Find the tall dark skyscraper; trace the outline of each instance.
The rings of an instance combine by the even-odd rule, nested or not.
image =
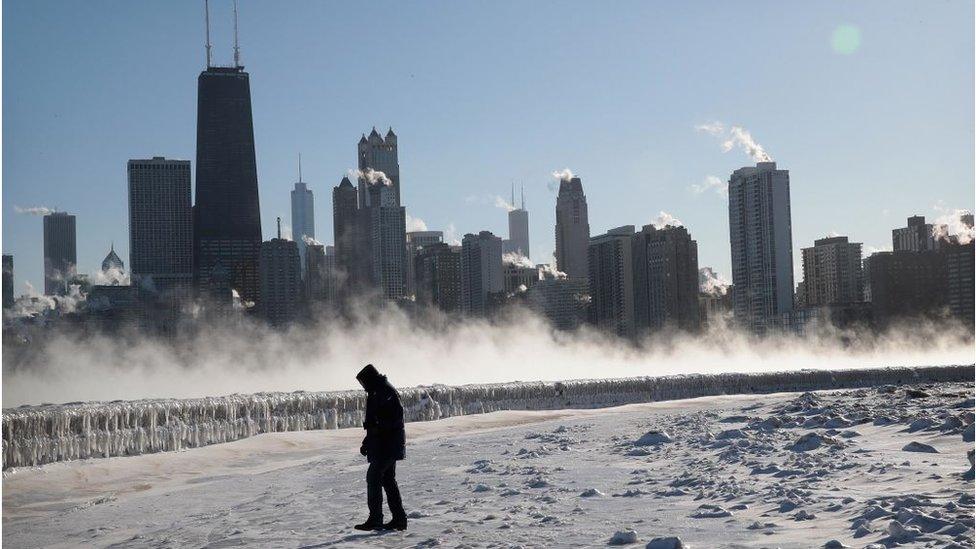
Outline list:
[[[374,126],[368,138],[364,134],[358,144],[358,168],[362,172],[369,170],[383,172],[390,181],[396,206],[401,206],[400,179],[398,157],[397,137],[390,127],[384,139],[377,131]],[[368,190],[368,181],[361,177],[358,184],[359,202],[360,208],[364,208],[370,205],[370,198]]]
[[[56,212],[43,216],[44,258],[44,289],[45,295],[58,295],[66,292],[68,282],[75,274],[77,262],[76,241],[76,217],[63,212]]]
[[[588,251],[590,234],[588,220],[587,204],[580,178],[574,177],[568,180],[561,179],[557,198],[555,235],[556,245],[555,255],[558,270],[566,273],[569,277],[586,279],[588,275]]]
[[[634,225],[628,225],[609,230],[606,234],[592,237],[588,249],[588,278],[591,301],[589,311],[590,321],[602,329],[623,337],[631,337],[635,334],[634,309],[633,245],[634,235]]]
[[[637,329],[651,329],[674,328],[691,331],[697,331],[701,325],[698,300],[699,280],[697,243],[684,227],[670,225],[660,228],[647,224],[643,230],[635,234],[633,250],[635,321]]]
[[[529,237],[529,226],[528,213],[525,207],[524,188],[522,193],[521,206],[517,208],[515,206],[514,186],[512,192],[512,201],[511,206],[514,208],[508,212],[508,224],[509,238],[503,241],[503,253],[515,253],[526,257],[530,257]]]
[[[302,179],[300,158],[299,160],[299,181],[295,183],[294,188],[291,192],[291,218],[293,239],[298,246],[302,263],[303,274],[306,268],[306,251],[307,245],[306,238],[315,239],[314,208],[314,197],[313,193]]]
[[[262,243],[260,250],[259,276],[260,282],[260,299],[258,303],[258,310],[267,321],[274,325],[282,325],[294,320],[298,312],[300,296],[302,291],[300,258],[297,245],[294,241],[282,239],[280,233],[280,217],[279,219],[278,237]]]
[[[258,262],[262,238],[255,156],[249,75],[240,64],[236,38],[236,13],[235,9],[235,63],[230,68],[210,65],[209,27],[207,48],[208,58],[207,69],[199,74],[198,83],[196,181],[194,215],[194,278],[199,289],[211,286],[211,275],[218,264],[229,271],[231,286],[247,301],[258,301]]]
[[[128,162],[129,232],[129,264],[133,283],[138,285],[144,281],[158,291],[176,290],[182,292],[189,290],[192,277],[193,248],[190,161],[155,158],[145,160],[133,159]]]
[[[12,255],[4,254],[2,257],[2,306],[4,310],[12,307],[14,303],[14,267]]]
[[[350,286],[359,276],[361,259],[356,255],[359,222],[357,190],[352,184],[348,177],[343,177],[339,185],[334,188],[332,193],[333,205],[333,229],[335,248],[335,259],[337,272],[340,279],[340,286]]]
[[[467,234],[463,237],[461,253],[461,311],[473,315],[484,315],[489,312],[493,298],[504,291],[502,255],[502,240],[488,231],[482,231],[478,234]]]

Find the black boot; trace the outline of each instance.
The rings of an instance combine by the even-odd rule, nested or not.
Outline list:
[[[377,518],[369,517],[365,523],[354,525],[354,529],[366,531],[379,530],[385,528],[381,517]]]
[[[404,517],[400,517],[394,518],[389,522],[383,524],[383,529],[388,530],[396,530],[401,531],[406,530],[407,526],[407,519],[404,515]]]

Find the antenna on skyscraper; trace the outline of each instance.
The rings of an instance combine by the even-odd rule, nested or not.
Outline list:
[[[514,181],[512,181],[511,184],[511,202],[510,202],[513,209],[515,208],[515,202],[514,185]]]
[[[302,181],[302,172],[301,157],[301,153],[298,153],[298,161],[299,183],[303,182]]]
[[[204,0],[205,6],[206,39],[205,50],[206,48],[206,61],[208,70],[211,66],[212,58],[211,51],[212,47],[210,39],[209,9],[209,0]]]
[[[234,62],[235,68],[240,68],[240,50],[238,40],[238,4],[237,0],[234,0]]]
[[[281,238],[281,216],[277,217],[277,237],[280,241]]]
[[[524,183],[522,183],[521,186],[521,209],[525,211],[525,202],[524,187]]]

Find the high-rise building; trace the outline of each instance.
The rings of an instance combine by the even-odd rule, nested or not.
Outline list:
[[[525,207],[524,189],[522,190],[521,203],[521,207],[515,208],[515,202],[514,185],[512,191],[512,209],[508,213],[508,230],[509,238],[503,241],[503,253],[514,253],[528,258],[530,257],[529,236],[529,226],[528,213]]]
[[[405,208],[397,204],[393,186],[378,182],[369,185],[368,192],[370,198],[368,207],[362,210],[368,220],[368,245],[370,265],[370,283],[374,288],[378,288],[382,296],[387,299],[399,299],[405,297],[406,259]]]
[[[482,231],[477,234],[466,234],[462,240],[461,263],[461,308],[464,313],[474,315],[483,315],[489,312],[494,301],[504,290],[502,271],[502,240],[488,231]]]
[[[43,217],[44,285],[45,295],[58,295],[63,294],[67,291],[68,283],[75,276],[77,263],[76,240],[76,216],[61,212],[54,212]]]
[[[119,285],[124,277],[124,263],[114,250],[114,243],[110,245],[110,250],[101,263],[101,273],[109,279],[103,282],[109,285]]]
[[[815,240],[814,246],[802,249],[803,272],[802,299],[804,307],[814,307],[826,305],[837,305],[861,302],[863,298],[862,244],[848,242],[846,235]]]
[[[652,225],[645,225],[642,230],[634,235],[633,246],[634,290],[635,309],[634,320],[637,330],[648,329],[656,330],[668,327],[696,332],[701,326],[698,298],[699,290],[699,278],[697,244],[691,237],[686,228],[679,226],[666,226],[659,229]]]
[[[314,209],[314,198],[313,193],[302,180],[300,160],[299,162],[299,181],[295,183],[294,188],[291,192],[291,218],[293,239],[296,243],[299,250],[303,272],[305,272],[307,239],[315,240]]]
[[[347,285],[358,277],[360,259],[357,254],[359,233],[358,208],[357,192],[348,177],[343,177],[339,185],[333,189],[333,215],[334,239],[336,254],[336,268]]]
[[[235,55],[235,65],[229,67],[208,66],[198,77],[196,176],[194,216],[194,278],[198,288],[205,290],[212,286],[211,276],[217,264],[229,271],[231,287],[246,301],[257,301],[259,286],[258,265],[262,239],[249,78]]]
[[[869,289],[867,293],[871,302],[871,309],[874,320],[877,324],[883,326],[900,317],[910,317],[931,316],[940,314],[947,304],[947,281],[946,260],[944,254],[934,251],[915,252],[902,250],[893,252],[880,252],[872,254],[865,262],[865,270]]]
[[[406,261],[407,265],[405,282],[406,290],[406,295],[416,295],[417,290],[416,285],[416,257],[420,250],[424,247],[443,242],[443,231],[412,231],[406,233],[406,244],[407,248],[406,257]]]
[[[588,283],[586,279],[554,276],[551,272],[543,271],[542,278],[528,289],[526,296],[526,302],[529,309],[546,318],[554,328],[561,330],[572,330],[577,328],[586,321],[589,294]]]
[[[154,289],[158,292],[171,291],[187,292],[192,284],[193,238],[190,161],[154,157],[150,159],[133,159],[128,161],[129,259],[132,283],[141,287]]]
[[[590,238],[588,253],[588,270],[589,292],[591,299],[589,310],[590,322],[607,331],[623,337],[632,337],[635,332],[635,316],[633,252],[634,226],[630,225],[613,229],[604,234]]]
[[[262,243],[260,250],[259,273],[260,286],[259,311],[268,322],[274,325],[282,325],[294,319],[298,312],[301,290],[301,271],[299,254],[297,245],[294,241],[282,239],[280,233],[280,217],[279,219],[278,237]]]
[[[326,304],[331,304],[335,302],[337,285],[336,280],[335,250],[333,246],[326,246],[319,244],[308,244],[305,258],[306,262],[304,284],[306,298],[311,306]]]
[[[14,271],[13,256],[8,254],[2,254],[2,305],[3,309],[8,309],[14,306]]]
[[[793,272],[789,171],[777,169],[776,162],[760,162],[754,167],[744,167],[733,172],[729,184],[729,215],[733,289],[733,305],[736,323],[757,333],[764,333],[768,320],[788,314],[793,310],[794,285]]]
[[[921,252],[938,250],[940,243],[939,236],[947,234],[947,227],[943,225],[933,225],[925,222],[925,217],[916,215],[908,218],[906,227],[892,229],[892,237],[893,251],[906,251]]]
[[[941,251],[945,257],[947,282],[946,294],[949,311],[953,316],[966,322],[972,328],[974,321],[974,302],[976,298],[974,291],[974,247],[973,240],[963,245],[957,240],[942,243]],[[972,226],[971,217],[968,224]]]
[[[522,261],[512,261],[510,255],[503,255],[503,285],[505,294],[509,296],[517,294],[525,291],[539,281],[539,268],[535,266]]]
[[[415,271],[416,299],[417,303],[430,306],[434,306],[446,312],[456,312],[460,310],[461,296],[461,251],[455,246],[451,246],[445,243],[435,243],[419,248],[415,259]]]
[[[586,198],[582,186],[580,178],[573,176],[570,180],[561,179],[557,198],[555,236],[556,246],[555,253],[557,269],[574,278],[586,278],[588,274],[588,250],[590,235]]]
[[[368,171],[381,172],[388,178],[393,191],[394,206],[401,206],[400,179],[399,171],[397,138],[391,127],[384,138],[380,135],[374,126],[368,138],[364,134],[358,144],[358,168],[363,176],[359,178],[358,192],[360,208],[370,206],[369,180],[364,176]]]

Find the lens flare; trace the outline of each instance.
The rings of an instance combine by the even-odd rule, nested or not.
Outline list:
[[[831,40],[832,48],[836,54],[849,55],[858,50],[861,42],[860,30],[854,25],[845,24],[837,27],[833,32]]]

